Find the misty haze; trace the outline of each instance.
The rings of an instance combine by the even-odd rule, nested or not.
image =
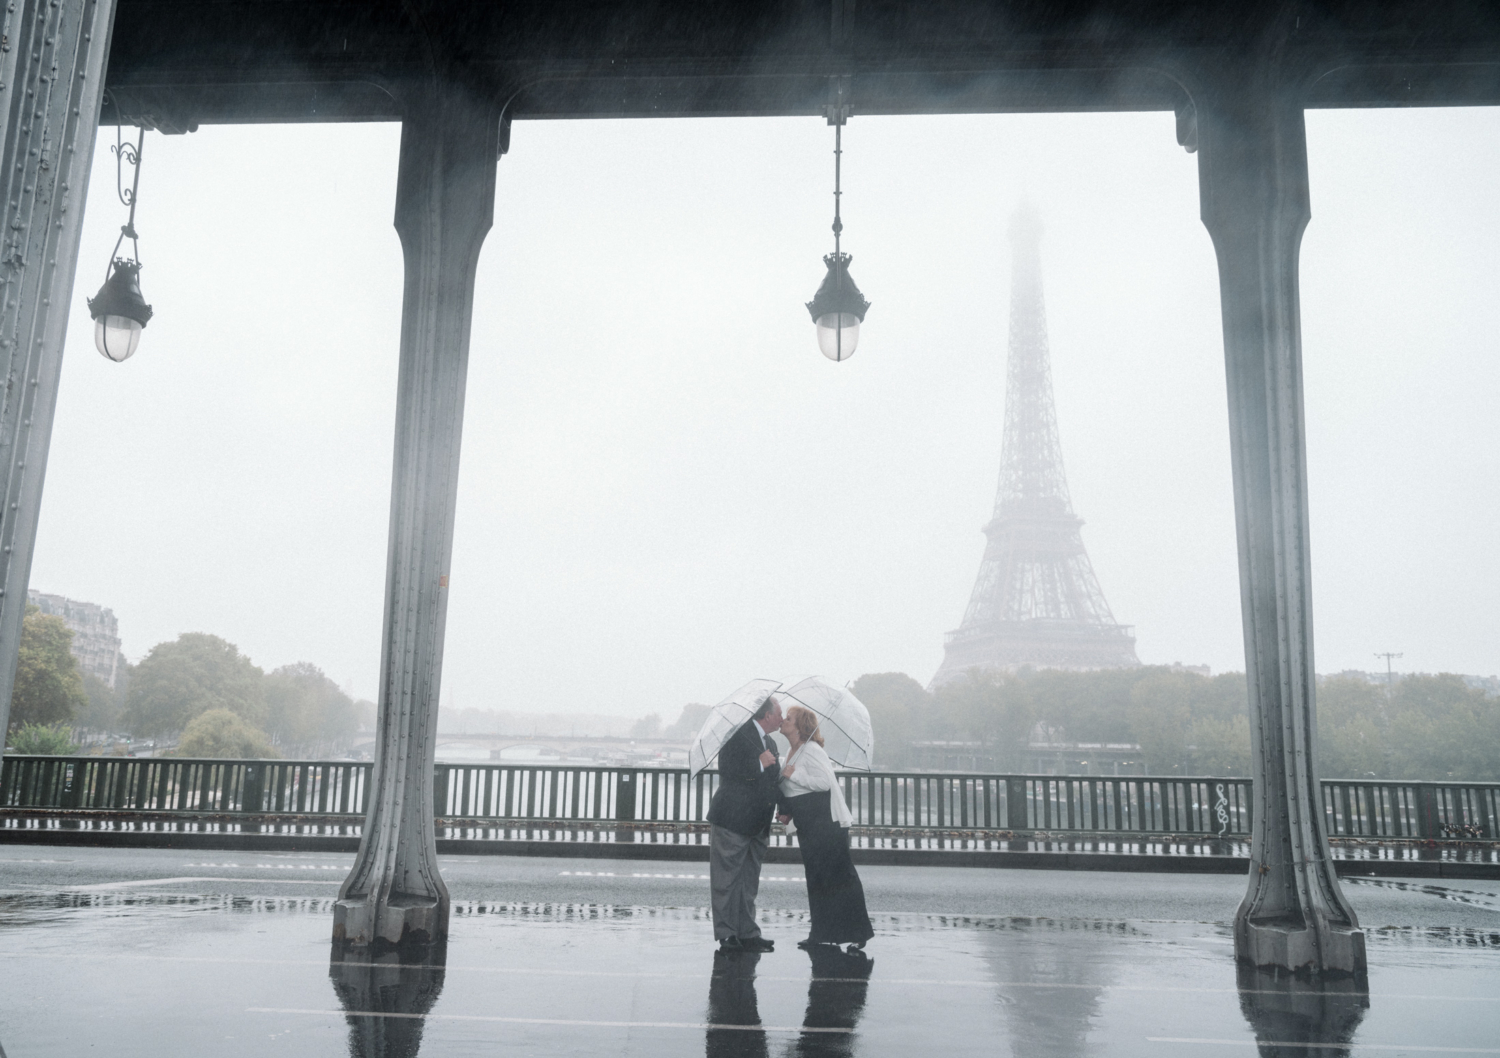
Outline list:
[[[1124,0],[589,0],[13,0],[0,25],[0,493],[0,1017],[0,1055],[418,1058],[479,1055],[753,1058],[1196,1058],[1499,1052],[1495,953],[1500,944],[1500,253],[1500,7],[1483,3]]]
[[[1133,627],[1141,663],[1244,671],[1213,249],[1197,215],[1196,161],[1173,143],[1170,114],[864,118],[850,123],[844,146],[845,246],[874,305],[856,357],[839,365],[812,354],[804,309],[827,231],[830,146],[823,123],[801,120],[521,123],[499,173],[500,207],[478,273],[443,689],[443,730],[476,729],[473,712],[677,718],[685,703],[714,701],[749,675],[904,673],[926,686],[972,589],[1001,455],[1011,276],[1006,221],[1024,197],[1044,224],[1041,258],[1061,449],[1085,544],[1117,620]],[[400,294],[400,247],[391,226],[397,126],[209,127],[187,136],[148,135],[149,169],[137,226],[149,232],[150,353],[117,368],[93,353],[83,302],[75,304],[31,585],[113,609],[127,660],[187,631],[222,636],[264,670],[310,661],[357,700],[375,698]],[[1495,674],[1500,572],[1484,529],[1498,514],[1495,335],[1500,328],[1484,262],[1500,228],[1487,188],[1499,114],[1483,110],[1310,113],[1313,211],[1302,258],[1318,671],[1385,672],[1377,651],[1400,651],[1397,672]],[[91,197],[81,256],[102,260],[122,218],[112,195]],[[101,148],[92,184],[111,190],[115,160]],[[629,733],[595,720],[586,733]]]

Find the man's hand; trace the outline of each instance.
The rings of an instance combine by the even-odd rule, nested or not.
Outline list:
[[[784,825],[790,822],[791,816],[785,813],[779,813],[776,818],[778,822]]]
[[[768,751],[764,751],[760,756],[759,760],[762,766],[767,768],[775,764],[777,759],[775,755]]]

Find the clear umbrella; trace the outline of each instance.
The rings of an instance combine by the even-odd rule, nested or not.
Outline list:
[[[781,686],[778,681],[766,679],[753,679],[713,707],[708,717],[689,748],[689,766],[691,775],[696,775],[709,766],[732,735],[751,718],[771,693]]]
[[[819,717],[819,730],[825,741],[825,749],[830,759],[840,767],[867,771],[871,770],[873,754],[873,729],[867,707],[848,689],[835,686],[822,677],[808,677],[796,681],[788,680],[776,693],[784,712],[793,704],[805,706]]]

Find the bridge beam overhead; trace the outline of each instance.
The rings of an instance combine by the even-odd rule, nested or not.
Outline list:
[[[510,85],[508,114],[516,119],[654,116],[819,116],[827,102],[827,77],[848,76],[858,114],[1178,110],[1187,96],[1174,71],[1259,47],[1273,18],[1278,46],[1314,74],[1302,87],[1308,107],[1430,105],[1500,103],[1500,8],[1483,0],[1343,0],[1295,5],[1276,0],[1210,5],[1192,0],[961,0],[940,4],[903,0],[747,0],[715,5],[683,0],[607,0],[582,7],[538,0],[483,5],[466,0],[301,0],[293,4],[246,0],[120,0],[104,121],[128,120],[178,132],[206,122],[401,121],[403,85],[423,81],[433,54],[452,58],[492,84]]]

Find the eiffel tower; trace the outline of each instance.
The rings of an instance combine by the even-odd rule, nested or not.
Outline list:
[[[1013,258],[1008,372],[1000,477],[992,520],[982,528],[988,542],[961,626],[946,637],[945,656],[929,687],[934,688],[961,678],[969,669],[1014,670],[1024,667],[1081,670],[1138,666],[1133,628],[1115,623],[1080,537],[1082,522],[1073,512],[1065,475],[1055,415],[1040,265],[1041,223],[1033,209],[1023,203],[1012,216],[1009,229]]]

